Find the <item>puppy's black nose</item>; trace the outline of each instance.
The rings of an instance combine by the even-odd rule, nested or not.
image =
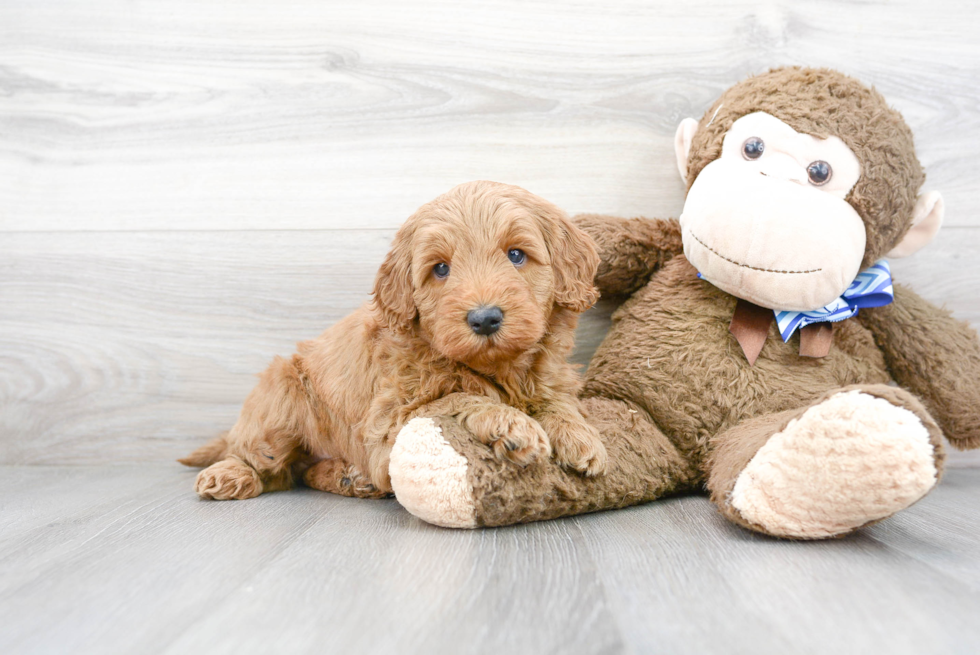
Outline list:
[[[467,322],[475,333],[481,335],[488,336],[499,330],[503,317],[503,313],[499,307],[482,307],[469,311],[467,315]]]

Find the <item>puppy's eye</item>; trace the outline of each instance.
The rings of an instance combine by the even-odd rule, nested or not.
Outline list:
[[[751,137],[742,144],[742,153],[744,158],[748,160],[755,160],[762,156],[765,149],[765,145],[762,139],[758,137]]]
[[[519,266],[523,265],[526,261],[526,256],[523,250],[517,249],[511,249],[507,251],[508,258],[515,266]]]
[[[809,180],[813,185],[818,186],[826,184],[832,178],[832,168],[826,161],[819,160],[811,163],[807,169]]]
[[[436,277],[441,279],[449,276],[450,270],[449,265],[443,262],[439,262],[433,267],[433,271]]]

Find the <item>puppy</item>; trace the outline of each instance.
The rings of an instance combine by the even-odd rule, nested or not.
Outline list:
[[[315,339],[301,343],[291,359],[276,358],[247,398],[232,430],[179,461],[190,466],[208,466],[196,478],[196,492],[205,499],[243,499],[290,486],[300,476],[312,488],[356,497],[378,497],[390,494],[389,455],[397,433],[412,418],[419,415],[453,415],[497,455],[522,465],[553,452],[560,463],[591,476],[604,471],[607,454],[596,430],[584,421],[577,395],[580,382],[567,360],[579,314],[593,304],[598,294],[592,283],[599,263],[594,243],[555,206],[518,187],[483,181],[463,184],[420,208],[399,230],[377,276],[371,301]]]

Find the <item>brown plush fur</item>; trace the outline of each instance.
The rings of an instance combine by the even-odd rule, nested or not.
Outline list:
[[[699,475],[698,471],[644,413],[625,402],[599,398],[588,398],[583,401],[590,424],[599,430],[608,449],[609,463],[606,472],[601,476],[585,477],[566,470],[547,460],[538,460],[523,468],[506,464],[473,439],[471,434],[454,418],[442,416],[435,419],[444,437],[468,462],[467,478],[475,494],[476,523],[480,526],[500,526],[629,506],[682,492],[695,490]]]
[[[601,255],[596,281],[605,297],[631,294],[639,289],[649,280],[650,276],[675,254],[683,251],[680,225],[675,221],[653,222],[638,218],[610,222],[606,216],[586,214],[575,216],[575,223],[592,236]]]
[[[834,345],[827,357],[817,359],[799,357],[799,332],[784,344],[773,321],[765,347],[754,365],[749,364],[728,328],[737,299],[697,277],[697,272],[681,254],[666,264],[643,289],[632,296],[613,316],[613,328],[593,358],[587,376],[585,395],[632,400],[648,412],[686,455],[700,464],[709,452],[710,438],[751,417],[804,406],[827,391],[847,385],[886,383],[889,379],[884,359],[876,347],[871,333],[852,320],[836,324]]]
[[[834,324],[831,353],[821,358],[800,357],[799,331],[784,344],[774,322],[758,360],[751,366],[728,328],[737,299],[700,278],[682,253],[678,222],[585,215],[575,220],[598,244],[601,262],[597,281],[602,294],[633,294],[614,315],[611,330],[593,357],[582,392],[592,425],[599,429],[610,455],[608,475],[586,481],[542,461],[522,472],[493,459],[459,427],[442,423],[451,444],[468,459],[479,525],[500,525],[625,506],[706,484],[726,517],[749,528],[765,531],[741,517],[726,501],[735,479],[759,448],[793,418],[838,392],[855,388],[913,412],[929,430],[936,472],[941,475],[944,458],[938,425],[956,447],[980,447],[980,345],[973,330],[900,286],[892,305],[862,310],[857,318]],[[767,111],[803,133],[840,136],[859,157],[864,174],[848,198],[867,224],[866,264],[895,247],[907,230],[923,175],[913,149],[910,130],[878,94],[841,74],[823,70],[781,69],[736,84],[705,113],[691,148],[688,183],[721,152],[722,137],[737,118],[756,111]],[[883,386],[898,383],[908,390]]]
[[[291,359],[276,358],[245,402],[239,419],[231,431],[182,460],[187,465],[208,467],[197,476],[196,489],[206,499],[250,498],[264,491],[287,488],[301,472],[309,486],[347,495],[374,497],[391,492],[387,461],[396,434],[409,419],[424,410],[454,416],[499,456],[523,465],[554,450],[559,463],[594,475],[605,468],[605,451],[595,429],[584,422],[577,399],[580,380],[567,361],[578,316],[598,297],[592,281],[599,261],[591,241],[557,208],[520,188],[488,182],[464,184],[419,209],[400,229],[376,279],[373,301],[313,340],[301,343]],[[505,314],[500,330],[488,337],[475,334],[467,321],[467,312],[480,306],[499,306]],[[516,267],[506,253],[516,248],[526,252],[526,262]],[[438,278],[432,269],[439,262],[450,264],[449,276]]]
[[[980,421],[977,416],[980,405],[980,389],[977,384],[980,374],[980,353],[976,331],[966,323],[952,318],[950,312],[937,308],[902,285],[895,285],[895,303],[869,311],[861,311],[857,320],[871,331],[896,382],[918,395],[930,413],[934,416],[953,447],[962,450],[980,448]]]

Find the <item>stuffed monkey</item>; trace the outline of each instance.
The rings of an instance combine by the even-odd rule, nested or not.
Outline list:
[[[815,539],[840,536],[887,517],[919,500],[937,484],[943,471],[943,435],[955,448],[980,448],[980,345],[973,330],[902,286],[892,285],[887,260],[912,254],[935,237],[944,213],[939,193],[919,193],[924,177],[908,126],[875,90],[831,70],[784,68],[750,78],[728,89],[699,120],[685,119],[676,136],[677,162],[689,190],[680,220],[625,219],[587,214],[575,220],[596,241],[602,259],[596,283],[604,295],[631,295],[613,316],[612,328],[588,367],[582,394],[591,424],[600,431],[609,454],[607,473],[591,479],[543,458],[524,468],[498,459],[447,415],[416,419],[399,434],[389,467],[397,499],[425,521],[452,527],[496,526],[627,506],[682,492],[706,490],[723,515],[743,527],[782,538]]]

